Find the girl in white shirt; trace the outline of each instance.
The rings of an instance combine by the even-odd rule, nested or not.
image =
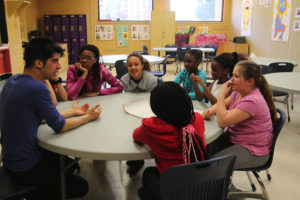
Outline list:
[[[213,80],[214,80],[213,83],[208,86],[204,83],[200,77],[193,74],[190,75],[191,80],[193,81],[197,100],[201,100],[206,97],[209,101],[211,105],[213,105],[217,102],[217,98],[220,90],[221,89],[223,84],[225,83],[231,78],[233,69],[236,63],[243,60],[247,60],[247,57],[244,55],[235,53],[234,51],[233,53],[223,53],[214,58],[214,59],[211,64],[211,72]],[[198,86],[198,82],[204,89],[203,93]]]

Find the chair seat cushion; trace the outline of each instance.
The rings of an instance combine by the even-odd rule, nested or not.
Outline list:
[[[276,90],[272,90],[273,96],[276,96],[274,97],[279,96],[287,96],[288,94],[288,93]]]

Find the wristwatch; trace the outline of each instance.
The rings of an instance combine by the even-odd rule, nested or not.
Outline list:
[[[62,81],[61,77],[60,76],[59,79],[56,81],[50,80],[50,84],[52,85],[56,85],[63,82]]]

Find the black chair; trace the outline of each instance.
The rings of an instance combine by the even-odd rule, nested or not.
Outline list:
[[[228,189],[230,182],[230,178],[232,174],[233,168],[234,163],[236,158],[233,154],[220,157],[209,160],[199,162],[186,165],[181,165],[168,168],[161,174],[160,181],[160,188],[162,200],[206,200],[223,200],[227,199]]]
[[[162,78],[166,73],[166,69],[167,63],[169,56],[170,55],[166,55],[164,59],[162,65],[163,63],[163,71],[152,71],[153,75],[155,75],[155,76],[159,78],[157,79],[162,79]]]
[[[169,58],[177,58],[177,52],[170,51],[166,51],[165,54],[165,55],[169,55]],[[168,44],[164,46],[167,48],[176,48],[178,47],[174,44]]]
[[[268,162],[264,165],[259,167],[251,168],[238,169],[237,171],[241,171],[252,172],[257,180],[261,188],[262,192],[263,193],[247,192],[230,192],[229,195],[230,199],[241,198],[256,198],[269,200],[270,199],[268,195],[264,185],[258,173],[258,172],[269,169],[272,164],[274,154],[275,146],[278,136],[279,135],[286,120],[286,115],[282,110],[278,109],[276,109],[277,113],[279,113],[280,117],[277,126],[274,128],[273,133],[274,133],[273,140],[271,148],[270,156]],[[251,184],[253,192],[254,190],[255,192],[256,188],[253,182]]]
[[[283,72],[292,72],[294,67],[295,66],[291,63],[285,62],[275,62],[277,63],[272,63],[269,65],[270,69],[271,67],[272,73]],[[278,90],[272,90],[273,94],[273,95],[275,98],[274,100],[277,102],[279,102],[283,103],[287,105],[288,121],[289,122],[290,122],[289,105],[288,98],[289,100],[289,93],[280,91]],[[291,95],[291,106],[293,109],[293,95]],[[284,97],[283,101],[282,99],[280,99],[276,98],[277,97]]]
[[[149,55],[148,48],[146,45],[142,45],[142,50],[143,48],[144,54],[142,55]]]
[[[122,76],[126,74],[128,71],[126,64],[123,62],[126,60],[117,60],[115,63],[116,73],[116,75],[117,73],[116,78],[120,80]]]
[[[146,45],[142,45],[142,49],[144,50],[138,50],[134,52],[136,52],[142,55],[149,55],[148,48]]]
[[[177,50],[176,66],[176,69],[175,74],[179,73],[181,70],[181,63],[184,62],[184,58],[186,53],[186,50],[185,50],[180,47],[178,47]]]
[[[214,50],[214,52],[204,52],[204,60],[206,63],[206,72],[208,72],[208,62],[212,61],[216,56],[217,50],[217,46],[211,46],[207,45],[203,48],[213,48]],[[202,63],[202,68],[203,66],[203,61]]]
[[[37,189],[37,186],[29,185],[24,185],[18,184],[12,181],[8,175],[3,168],[4,167],[0,167],[0,199],[5,199],[12,198],[16,199],[19,198],[20,200],[24,198],[25,195]]]

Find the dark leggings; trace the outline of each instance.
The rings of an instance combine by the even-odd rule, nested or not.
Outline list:
[[[160,190],[159,186],[160,178],[160,172],[159,172],[157,167],[149,167],[144,170],[142,178],[142,187],[149,191],[153,196],[156,200],[160,200],[161,198]],[[148,198],[141,198],[142,200]]]
[[[42,199],[47,200],[57,200],[61,199],[61,190],[60,167],[60,155],[48,151],[44,151],[41,161],[29,170],[24,172],[14,172],[6,170],[11,178],[16,182],[23,184],[33,185],[37,185],[38,189],[34,192],[30,193],[26,198],[29,200],[38,200]],[[87,194],[89,187],[87,181],[79,176],[73,174],[74,169],[72,167],[65,171],[66,181],[66,194],[67,198],[83,197]],[[65,164],[66,166],[74,160],[66,157]]]

